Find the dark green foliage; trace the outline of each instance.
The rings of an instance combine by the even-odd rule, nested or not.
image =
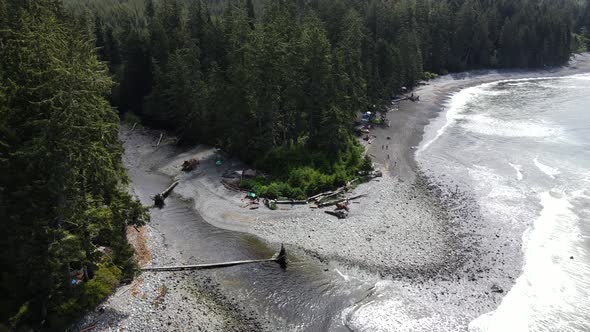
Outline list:
[[[0,242],[0,267],[0,319],[2,324],[17,328],[56,329],[110,292],[123,274],[130,275],[133,270],[132,251],[126,243],[126,225],[142,225],[147,219],[144,209],[127,194],[122,186],[127,183],[121,157],[123,151],[118,138],[118,117],[107,101],[112,85],[107,66],[97,59],[95,43],[82,36],[61,20],[63,16],[59,1],[42,0],[10,1],[1,0],[0,5],[10,19],[0,21],[0,220],[3,232]],[[102,265],[117,266],[109,278],[99,278]],[[89,302],[84,290],[90,282],[101,290],[93,293],[93,300]],[[81,271],[82,284],[72,285],[74,271]],[[104,246],[112,252],[107,257],[96,250]]]
[[[123,113],[131,111],[147,123],[174,131],[186,142],[203,142],[216,145],[266,171],[271,177],[243,181],[242,185],[263,196],[300,198],[347,183],[360,170],[370,170],[371,163],[351,134],[352,121],[371,104],[383,105],[404,86],[413,87],[419,80],[443,73],[482,67],[543,67],[563,64],[590,39],[590,7],[587,0],[233,0],[63,0],[68,11],[63,11],[61,0],[0,0],[0,220],[4,233],[1,239],[0,328],[55,329],[87,308],[97,304],[124,277],[133,273],[132,251],[125,241],[125,225],[140,225],[146,221],[145,210],[122,189],[126,181],[121,160],[122,149],[117,137],[118,119],[107,99]],[[72,271],[84,271],[81,285],[71,285]],[[105,256],[96,247],[108,247],[112,252]]]
[[[219,0],[130,0],[125,2],[90,0],[83,6],[79,1],[67,0],[78,17],[94,12],[96,40],[101,58],[109,62],[120,85],[112,99],[121,111],[135,111],[148,124],[175,131],[186,142],[202,142],[216,145],[272,174],[288,175],[296,170],[292,157],[310,156],[295,164],[299,167],[308,168],[328,177],[334,175],[336,166],[351,155],[360,160],[361,152],[353,147],[351,132],[353,120],[370,105],[384,105],[405,86],[412,87],[420,80],[431,78],[436,74],[481,67],[536,67],[558,65],[567,61],[572,49],[571,35],[578,2],[573,0],[550,1],[546,0],[398,0],[394,1],[322,0],[309,1]],[[361,167],[358,162],[344,165],[348,177]],[[339,182],[311,176],[322,188]],[[290,189],[273,185],[270,195]],[[295,186],[307,193],[311,187],[307,183]],[[117,53],[122,55],[122,61],[115,61]]]
[[[575,50],[577,51],[585,49],[585,50],[590,51],[590,0],[586,0],[585,2],[580,3],[578,9],[579,16],[577,17],[576,32],[578,33],[578,37],[577,46]]]
[[[311,150],[302,142],[286,147],[281,147],[271,150],[263,157],[257,161],[257,165],[269,172],[270,178],[259,177],[253,180],[242,180],[242,187],[255,192],[260,196],[272,198],[283,197],[302,199],[316,193],[345,185],[349,181],[356,177],[358,171],[366,167],[366,162],[361,158],[362,148],[352,138],[350,142],[342,142],[348,148],[339,152],[336,157],[332,157],[321,150]],[[369,169],[373,168],[369,159]]]

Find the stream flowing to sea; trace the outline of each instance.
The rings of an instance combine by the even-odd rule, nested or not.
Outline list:
[[[472,321],[469,325],[470,331],[590,331],[590,73],[565,77],[506,80],[467,88],[455,94],[449,99],[445,112],[427,128],[424,140],[417,154],[418,163],[471,187],[486,219],[502,221],[507,228],[523,230],[522,251],[524,262],[521,275],[503,299],[497,309]]]
[[[341,316],[343,311],[368,295],[376,280],[350,276],[342,267],[331,264],[325,264],[299,250],[287,245],[288,267],[282,270],[277,263],[271,262],[207,270],[207,275],[219,285],[219,289],[237,308],[254,314],[269,324],[267,328],[273,331],[350,331]],[[193,203],[173,192],[162,209],[152,208],[150,226],[157,230],[155,234],[162,237],[166,249],[179,253],[180,261],[170,262],[171,265],[209,263],[239,260],[269,258],[278,251],[280,244],[270,245],[253,235],[219,228],[207,223],[199,213],[193,209]],[[132,190],[145,206],[153,205],[152,195],[167,187],[172,181],[169,177],[158,172],[158,163],[154,166],[152,160],[167,160],[168,156],[157,151],[142,158],[129,152],[134,149],[140,149],[144,142],[132,142],[134,136],[130,135],[126,144],[126,165],[133,183]]]

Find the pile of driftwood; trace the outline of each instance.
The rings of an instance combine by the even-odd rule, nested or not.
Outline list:
[[[323,208],[335,206],[335,210],[328,210],[324,212],[330,214],[342,219],[348,217],[349,207],[349,202],[366,196],[366,194],[346,197],[346,194],[360,178],[356,178],[348,183],[344,186],[337,189],[317,194],[308,198],[303,200],[289,199],[278,199],[259,198],[253,199],[241,205],[242,208],[258,209],[261,199],[264,205],[271,210],[276,210],[279,205],[305,205],[310,204],[310,208]],[[240,180],[236,178],[231,179],[222,179],[221,182],[224,187],[229,190],[239,192],[249,192],[240,187]],[[366,178],[374,178],[382,176],[382,171],[375,171],[360,173],[360,176]]]
[[[318,207],[323,207],[320,202],[330,198],[335,197],[344,193],[348,190],[351,189],[353,184],[359,180],[359,178],[355,178],[347,183],[346,185],[335,190],[331,191],[324,192],[310,197],[307,200],[307,202],[314,203],[318,204]]]
[[[349,208],[349,202],[360,198],[366,196],[366,194],[363,194],[350,197],[344,197],[347,191],[351,189],[354,183],[360,179],[356,178],[348,183],[344,186],[335,190],[322,193],[309,197],[307,201],[310,203],[316,203],[315,208],[323,208],[327,207],[336,206],[334,210],[329,210],[325,211],[325,213],[336,216],[340,219],[344,219],[348,216]]]
[[[342,198],[328,202],[318,204],[318,207],[326,207],[335,205],[337,207],[332,211],[326,209],[325,213],[336,216],[340,219],[344,219],[348,216],[349,208],[349,202],[366,196],[366,194],[360,194],[362,195],[351,196],[353,197]]]
[[[182,163],[181,168],[182,166],[182,171],[189,172],[196,168],[200,163],[201,162],[197,159],[189,159],[191,160],[186,160]]]

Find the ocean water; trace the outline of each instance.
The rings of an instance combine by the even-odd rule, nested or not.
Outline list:
[[[476,196],[484,217],[504,224],[507,228],[522,229],[524,264],[521,275],[496,309],[473,320],[468,327],[470,331],[590,331],[590,73],[559,78],[544,78],[509,80],[485,84],[465,89],[453,95],[448,101],[445,113],[439,118],[435,129],[428,131],[417,153],[419,163],[424,167],[438,165],[439,170],[468,184]]]

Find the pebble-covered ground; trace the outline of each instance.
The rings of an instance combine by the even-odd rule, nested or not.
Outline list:
[[[86,316],[76,327],[80,329],[89,328],[89,331],[256,331],[261,329],[252,316],[243,314],[238,310],[232,309],[237,306],[216,290],[218,286],[205,274],[199,275],[198,271],[192,272],[145,272],[133,280],[131,284],[120,287],[116,292],[95,311]],[[173,265],[178,259],[166,248],[161,237],[156,230],[147,226],[140,230],[149,248],[151,259],[144,262],[148,265]],[[135,246],[142,239],[133,238],[132,242]]]

